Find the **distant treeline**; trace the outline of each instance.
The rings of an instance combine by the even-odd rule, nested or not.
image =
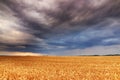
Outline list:
[[[106,55],[78,55],[81,56],[120,56],[120,54],[108,54]]]

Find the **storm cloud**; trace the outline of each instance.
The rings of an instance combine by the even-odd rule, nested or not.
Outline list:
[[[115,0],[117,1],[111,0],[49,0],[19,0],[1,0],[0,3],[0,50],[3,51],[3,50],[8,51],[38,52],[44,52],[49,54],[49,52],[55,52],[63,50],[78,49],[83,49],[92,47],[97,46],[113,46],[117,44],[118,45],[120,44],[119,40],[120,40],[120,10],[120,0]]]

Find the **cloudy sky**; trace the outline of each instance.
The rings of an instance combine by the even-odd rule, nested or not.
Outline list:
[[[22,53],[36,53],[52,55],[91,55],[112,54],[119,54],[120,52],[120,0],[68,0],[0,0],[0,54],[11,54],[15,52]]]

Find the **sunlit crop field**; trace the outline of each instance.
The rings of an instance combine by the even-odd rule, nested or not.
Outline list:
[[[0,80],[120,80],[120,57],[115,56],[111,57],[113,56],[87,56],[81,57],[83,56],[77,57],[50,57],[46,56],[36,57],[2,57],[1,55],[0,60]]]

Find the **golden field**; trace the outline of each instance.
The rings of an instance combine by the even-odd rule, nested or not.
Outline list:
[[[30,56],[22,57],[13,56],[15,57],[10,56],[12,57],[6,56],[8,57],[2,56],[0,58],[0,80],[120,80],[120,57],[118,56],[85,56],[75,57],[77,56],[69,57],[51,57],[45,56],[34,57]]]

